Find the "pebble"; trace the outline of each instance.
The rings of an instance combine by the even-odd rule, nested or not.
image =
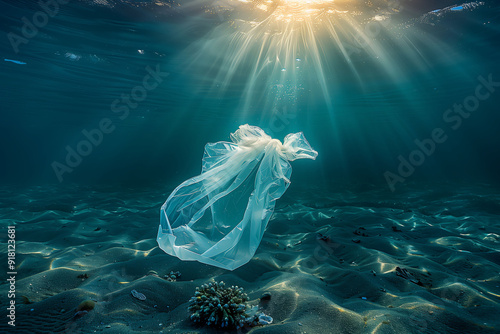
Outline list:
[[[268,325],[272,323],[273,321],[272,317],[269,316],[264,314],[265,313],[261,313],[258,317],[258,321],[260,325]]]
[[[266,301],[271,299],[271,294],[269,292],[265,292],[260,298],[262,300],[266,300]]]
[[[138,299],[143,301],[146,300],[146,296],[145,295],[141,293],[136,291],[137,290],[132,290],[131,293],[134,298]]]

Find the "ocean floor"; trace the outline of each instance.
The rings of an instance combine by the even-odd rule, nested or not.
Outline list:
[[[183,262],[159,249],[156,242],[160,207],[172,189],[63,186],[22,188],[0,187],[0,212],[2,240],[6,240],[8,225],[16,224],[16,309],[15,328],[9,326],[5,315],[0,324],[0,332],[21,333],[309,333],[500,333],[500,190],[488,185],[416,184],[396,193],[377,187],[354,188],[340,187],[335,191],[316,188],[301,188],[293,184],[279,201],[257,253],[249,263],[231,272],[196,262]],[[196,287],[209,282],[222,280],[228,284],[242,286],[249,297],[251,305],[257,305],[275,320],[270,325],[226,331],[197,326],[189,320],[188,303]],[[1,309],[6,310],[8,284],[2,281]],[[163,278],[172,271],[182,273],[174,282]],[[87,299],[95,302],[93,309],[79,307]],[[133,289],[147,298],[138,300],[131,293]],[[7,249],[3,241],[2,253],[6,267]],[[265,292],[271,295],[270,300],[259,300]]]

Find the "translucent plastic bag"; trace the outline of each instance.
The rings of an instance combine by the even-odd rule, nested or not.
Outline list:
[[[184,182],[173,191],[161,208],[160,223],[157,240],[160,247],[167,253],[185,261],[197,261],[229,270],[233,270],[247,263],[254,255],[259,245],[268,222],[274,210],[276,200],[283,195],[290,183],[291,167],[288,161],[306,158],[315,160],[317,153],[311,147],[301,132],[287,135],[282,145],[278,139],[273,139],[257,126],[242,125],[231,137],[232,142],[207,143],[202,162],[202,174]]]

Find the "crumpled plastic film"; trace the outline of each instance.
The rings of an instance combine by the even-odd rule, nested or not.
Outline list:
[[[247,263],[254,255],[260,243],[269,220],[274,210],[276,200],[282,196],[290,184],[291,166],[289,162],[298,159],[315,159],[318,153],[311,148],[302,132],[287,135],[283,143],[271,137],[257,126],[241,125],[237,131],[230,135],[232,142],[207,143],[202,162],[202,173],[184,182],[173,191],[161,208],[160,223],[157,240],[160,247],[167,253],[185,261],[197,261],[229,270],[233,270]]]

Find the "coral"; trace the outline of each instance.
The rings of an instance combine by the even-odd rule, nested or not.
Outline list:
[[[164,279],[171,282],[176,282],[177,280],[181,275],[182,274],[178,271],[174,272],[172,270],[169,274],[164,276]]]
[[[89,275],[86,273],[82,274],[81,274],[76,277],[79,278],[83,281],[89,278]]]
[[[239,328],[243,326],[247,317],[246,310],[246,303],[248,296],[243,292],[243,288],[237,286],[225,287],[225,283],[221,281],[202,285],[201,287],[196,288],[195,296],[190,299],[188,309],[192,313],[191,318],[194,322],[205,324],[209,326],[224,328]]]
[[[170,273],[166,275],[163,276],[163,280],[164,279],[170,282],[175,282],[180,278],[181,274],[179,271],[173,272],[175,271],[170,271]],[[160,277],[156,271],[152,270],[150,270],[147,275],[149,276]]]

